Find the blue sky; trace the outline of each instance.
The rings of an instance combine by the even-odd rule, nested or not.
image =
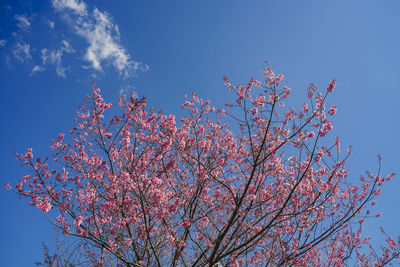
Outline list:
[[[12,151],[22,152],[29,146],[39,155],[46,155],[51,138],[72,127],[77,108],[90,89],[92,80],[100,87],[106,100],[115,103],[119,95],[133,90],[138,96],[146,96],[150,105],[162,109],[167,113],[178,113],[185,92],[194,92],[218,105],[228,102],[232,97],[223,84],[222,77],[226,74],[233,83],[245,83],[252,75],[261,79],[263,61],[268,60],[275,71],[285,74],[287,85],[294,90],[289,100],[294,104],[300,103],[305,95],[307,85],[311,82],[324,89],[333,76],[338,82],[335,91],[328,101],[338,106],[333,135],[341,136],[343,145],[353,145],[354,153],[348,164],[354,181],[366,170],[376,171],[376,155],[381,153],[383,173],[399,172],[399,164],[400,48],[400,1],[358,1],[268,1],[264,0],[174,1],[134,1],[130,0],[110,1],[105,0],[89,1],[70,0],[26,1],[2,0],[0,6],[0,103],[2,123],[0,130],[0,180],[14,184],[24,172]],[[27,205],[27,201],[18,199],[13,193],[0,188],[0,266],[32,266],[35,261],[41,260],[41,241],[51,243],[52,232],[47,222],[38,210]],[[395,177],[385,188],[376,208],[383,212],[383,217],[371,221],[366,227],[366,233],[379,237],[378,225],[383,226],[391,235],[398,236],[400,177]],[[385,240],[377,237],[377,243]]]

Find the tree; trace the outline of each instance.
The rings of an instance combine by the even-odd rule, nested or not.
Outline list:
[[[233,86],[225,76],[225,85],[234,93],[236,100],[231,104],[226,104],[227,111],[213,107],[193,94],[181,107],[188,113],[177,123],[174,116],[146,108],[146,99],[122,96],[119,100],[122,115],[110,116],[105,112],[112,106],[102,99],[99,89],[93,85],[93,92],[79,109],[75,128],[69,131],[69,138],[60,133],[50,147],[53,156],[43,159],[33,157],[32,148],[16,157],[32,170],[31,175],[24,175],[16,187],[17,193],[30,199],[30,204],[42,210],[50,223],[62,230],[65,235],[80,238],[85,245],[87,259],[94,265],[107,264],[133,266],[213,266],[274,265],[321,266],[342,265],[348,262],[367,266],[373,263],[380,266],[390,262],[399,255],[399,244],[389,237],[381,255],[374,252],[368,238],[361,235],[364,219],[371,217],[367,208],[381,192],[381,185],[395,175],[381,176],[379,162],[377,174],[368,173],[357,182],[349,178],[345,163],[351,153],[351,147],[343,154],[339,138],[331,139],[328,134],[333,127],[330,117],[336,113],[336,105],[326,109],[326,98],[334,89],[336,82],[333,78],[326,90],[321,92],[313,84],[308,88],[307,99],[299,110],[284,107],[291,89],[281,85],[283,75],[275,75],[267,63],[264,72],[264,83],[252,78],[245,86]]]

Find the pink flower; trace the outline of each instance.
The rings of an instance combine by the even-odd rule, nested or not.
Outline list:
[[[336,79],[332,79],[330,82],[330,83],[327,89],[327,92],[330,92],[328,93],[332,92],[336,85]]]
[[[306,113],[309,111],[308,104],[307,103],[303,103],[302,108],[303,108],[303,112]]]
[[[182,222],[182,227],[187,228],[191,225],[192,221],[190,219],[186,218],[185,217],[183,224]]]
[[[266,103],[265,97],[264,95],[260,95],[258,96],[254,99],[253,104],[260,107],[261,108],[265,107],[264,106],[265,101]]]
[[[254,108],[249,111],[254,115],[256,115],[258,112],[258,110],[255,106]]]
[[[389,246],[392,250],[396,250],[396,244],[394,240],[392,238],[388,237],[387,240],[386,240]]]
[[[74,223],[73,221],[74,226],[78,228],[81,224],[83,220],[83,216],[81,214],[79,215],[75,218]]]
[[[12,188],[9,183],[5,183],[5,187],[9,190],[13,189]]]
[[[328,111],[328,112],[330,115],[334,115],[336,113],[337,109],[338,108],[334,105],[332,106],[331,107]]]
[[[28,148],[26,153],[21,155],[23,159],[29,159],[33,158],[32,149],[33,148]]]
[[[277,84],[278,86],[283,79],[284,77],[284,75],[280,74],[276,76],[278,77],[275,78],[276,85]]]

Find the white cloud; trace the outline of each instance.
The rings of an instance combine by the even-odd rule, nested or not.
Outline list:
[[[50,20],[48,22],[50,28],[53,29],[54,29],[55,24],[56,23]]]
[[[60,77],[66,78],[66,71],[69,69],[63,65],[62,62],[62,58],[65,52],[66,53],[75,53],[75,51],[72,47],[68,41],[64,40],[63,39],[61,47],[59,49],[49,50],[45,48],[41,50],[41,56],[43,64],[44,65],[52,64],[56,65],[56,71],[57,75],[62,76]]]
[[[31,23],[27,17],[22,15],[15,15],[14,18],[17,22],[17,26],[22,30],[29,30],[31,25]]]
[[[45,70],[45,68],[41,66],[37,65],[33,67],[30,74],[31,76],[38,72],[41,72]]]
[[[133,96],[133,97],[137,97],[137,93],[133,90],[137,89],[133,86],[129,85],[125,87],[120,89],[119,92],[119,94],[120,96],[125,95],[130,95],[132,92]]]
[[[70,44],[67,40],[63,40],[62,42],[62,46],[63,45],[61,49],[62,49],[66,52],[69,53],[73,53],[75,52],[71,45]]]
[[[52,2],[53,6],[56,10],[61,11],[65,9],[68,9],[72,11],[76,14],[80,16],[86,16],[87,14],[87,8],[85,3],[78,0],[52,0]]]
[[[30,52],[30,44],[29,44],[18,42],[14,47],[12,51],[13,54],[16,59],[23,63],[24,62],[27,60],[31,60],[32,58]]]
[[[120,35],[117,24],[115,25],[111,16],[105,12],[101,12],[96,7],[89,16],[85,3],[77,0],[53,0],[53,5],[57,11],[61,12],[69,10],[73,11],[75,18],[70,18],[69,13],[65,13],[68,17],[67,21],[74,30],[76,34],[84,38],[89,45],[83,58],[90,63],[91,67],[99,71],[103,71],[102,64],[112,64],[124,78],[129,76],[140,70],[144,71],[148,70],[148,66],[143,64],[143,63],[132,60],[129,54],[126,50],[120,43]]]
[[[0,47],[2,47],[6,45],[7,41],[5,40],[0,40]]]

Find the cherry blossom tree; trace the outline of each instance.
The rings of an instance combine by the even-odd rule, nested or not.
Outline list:
[[[304,104],[298,109],[284,106],[292,89],[282,85],[283,75],[275,75],[267,63],[262,82],[252,78],[246,85],[234,85],[225,77],[225,85],[233,92],[234,100],[223,109],[217,109],[193,94],[190,100],[186,95],[182,108],[187,114],[180,119],[146,107],[146,99],[122,96],[119,100],[121,115],[108,115],[111,104],[106,103],[95,86],[78,111],[75,128],[69,131],[69,135],[60,134],[51,144],[51,156],[43,158],[34,157],[32,148],[17,156],[30,170],[15,187],[16,193],[30,199],[30,204],[40,209],[51,224],[60,229],[64,235],[78,238],[83,242],[86,260],[93,265],[150,266],[314,266],[368,265],[383,266],[399,256],[399,243],[389,237],[381,252],[375,252],[370,243],[370,238],[361,234],[365,219],[381,216],[370,214],[368,209],[380,194],[382,184],[392,178],[394,174],[385,176],[380,173],[380,159],[375,174],[368,172],[357,180],[349,177],[345,162],[351,154],[351,146],[343,152],[339,137],[333,138],[329,134],[333,128],[331,117],[336,113],[336,106],[327,107],[326,99],[337,83],[333,78],[325,90],[319,90],[314,84],[308,87]],[[48,264],[60,264],[55,257],[47,256]]]

